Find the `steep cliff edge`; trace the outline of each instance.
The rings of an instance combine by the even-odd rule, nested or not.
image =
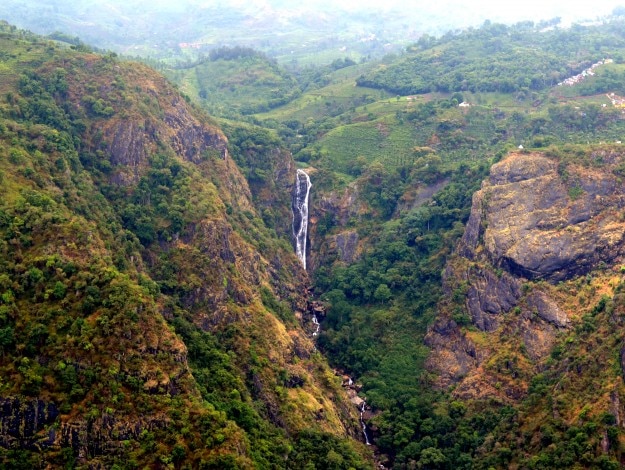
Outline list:
[[[356,260],[362,250],[362,243],[357,230],[350,226],[351,222],[362,214],[366,209],[366,205],[360,198],[358,186],[354,183],[340,191],[335,190],[323,192],[313,191],[313,200],[309,225],[309,239],[314,249],[310,257],[310,270],[314,270],[323,265],[328,265],[335,261],[350,264]],[[315,172],[312,172],[312,179],[315,180]]]
[[[624,410],[620,404],[625,392],[620,358],[625,336],[622,332],[625,308],[622,298],[625,287],[622,272],[625,226],[623,215],[625,192],[621,178],[625,154],[617,147],[598,147],[587,149],[571,148],[550,153],[513,153],[492,167],[489,177],[474,196],[471,215],[455,255],[448,262],[444,274],[445,299],[439,306],[439,316],[424,339],[431,350],[427,366],[437,374],[437,386],[451,389],[453,396],[470,404],[489,401],[519,412],[512,430],[502,424],[482,446],[479,453],[485,456],[516,439],[520,442],[533,433],[540,437],[525,441],[507,457],[509,462],[527,461],[528,455],[548,455],[552,462],[565,462],[568,429],[592,422],[593,432],[585,436],[593,459],[619,457],[618,430]],[[548,447],[555,439],[544,437],[550,425],[565,444]]]
[[[123,466],[234,468],[297,466],[311,458],[310,443],[318,439],[357,469],[368,465],[355,452],[349,437],[359,436],[357,414],[298,319],[307,307],[307,278],[286,239],[277,239],[258,214],[249,186],[229,153],[227,139],[216,124],[189,105],[167,81],[142,65],[121,62],[110,56],[77,53],[34,38],[8,36],[0,39],[13,52],[8,67],[15,72],[0,103],[0,299],[1,372],[0,461],[8,465],[18,459],[36,466],[88,465],[97,468]],[[291,206],[288,198],[272,203]]]

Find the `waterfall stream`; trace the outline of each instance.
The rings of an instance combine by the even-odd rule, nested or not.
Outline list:
[[[308,221],[308,202],[311,185],[310,179],[308,175],[304,170],[298,169],[296,177],[295,188],[292,205],[293,213],[293,232],[295,239],[295,245],[296,253],[306,270],[306,249]]]
[[[313,337],[314,337],[318,336],[321,326],[316,315],[317,314],[313,314],[312,321],[315,326],[316,324],[316,329],[314,333],[313,331]]]
[[[293,219],[293,233],[295,240],[295,246],[296,254],[306,270],[306,252],[308,221],[308,208],[310,189],[312,185],[309,176],[304,170],[298,169],[297,171],[292,203]],[[371,445],[367,431],[367,426],[364,420],[364,414],[366,407],[366,402],[363,400],[360,407],[360,423],[366,445]],[[317,315],[313,311],[312,321],[315,326],[313,337],[318,337],[321,327]],[[353,386],[353,381],[349,378],[348,383],[349,388]]]
[[[366,403],[364,400],[361,405],[360,414],[360,422],[362,429],[366,445],[371,445],[371,444],[368,437],[366,424],[363,418],[364,410],[365,412]]]

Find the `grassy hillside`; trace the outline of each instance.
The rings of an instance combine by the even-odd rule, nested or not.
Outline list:
[[[254,50],[245,48],[222,48],[211,51],[208,59],[200,60],[197,64],[176,70],[168,70],[168,75],[181,84],[181,90],[198,101],[205,108],[213,114],[224,116],[234,116],[261,112],[289,102],[299,95],[300,91],[294,78],[274,61]]]

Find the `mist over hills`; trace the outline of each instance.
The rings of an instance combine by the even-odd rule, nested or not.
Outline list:
[[[487,19],[508,24],[524,21],[538,21],[559,17],[565,26],[573,21],[590,20],[610,14],[619,1],[605,0],[599,3],[532,2],[514,3],[485,2],[469,3],[457,0],[447,0],[440,2],[355,2],[351,0],[332,2],[321,0],[301,5],[291,1],[264,1],[244,2],[236,0],[222,2],[191,0],[182,2],[133,0],[129,1],[49,0],[34,0],[30,1],[6,0],[0,7],[0,18],[43,35],[58,31],[80,38],[91,45],[131,55],[164,58],[180,55],[193,55],[198,48],[205,50],[222,45],[243,45],[258,48],[284,61],[314,52],[333,51],[330,57],[340,57],[340,53],[356,56],[378,56],[395,51],[419,38],[423,34],[440,35],[450,30],[479,26]],[[318,54],[317,62],[327,60],[326,54]]]

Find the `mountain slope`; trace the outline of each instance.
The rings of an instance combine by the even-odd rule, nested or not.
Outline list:
[[[117,61],[115,57],[73,52],[3,25],[3,92],[0,123],[1,316],[1,457],[5,464],[78,466],[246,468],[299,466],[304,461],[341,460],[340,468],[367,466],[350,437],[358,434],[355,412],[300,323],[307,311],[306,276],[286,239],[278,240],[258,216],[247,183],[229,154],[227,140],[219,128],[187,103],[170,84],[145,66]]]

